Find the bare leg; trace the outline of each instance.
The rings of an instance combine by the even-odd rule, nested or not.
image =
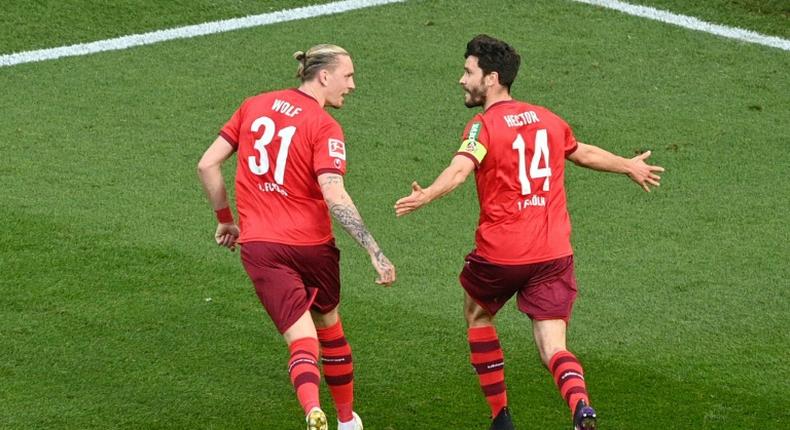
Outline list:
[[[309,311],[306,311],[296,322],[283,333],[283,337],[288,345],[291,345],[295,340],[305,338],[317,338],[316,329]]]
[[[494,326],[493,320],[493,316],[476,302],[465,292],[464,312],[468,328],[487,326]]]
[[[551,359],[556,353],[566,350],[566,334],[567,324],[562,320],[533,320],[533,335],[543,364],[548,368]]]
[[[336,324],[339,320],[339,316],[338,307],[335,308],[324,314],[319,313],[315,311],[311,311],[312,319],[316,327],[320,329],[330,327]]]

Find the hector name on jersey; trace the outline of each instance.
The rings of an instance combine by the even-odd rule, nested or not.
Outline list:
[[[567,209],[564,179],[565,158],[577,149],[577,142],[568,124],[548,109],[513,100],[493,104],[485,112],[478,114],[468,123],[462,136],[463,143],[456,154],[466,156],[475,162],[480,215],[476,236],[476,252],[487,260],[500,264],[525,264],[545,261],[573,254],[570,239],[571,226]]]
[[[294,245],[312,245],[326,242],[333,237],[330,217],[317,180],[318,175],[325,173],[346,174],[346,151],[342,128],[312,97],[296,89],[289,89],[260,94],[246,99],[221,130],[220,135],[237,149],[236,196],[240,233],[238,242],[265,241]]]

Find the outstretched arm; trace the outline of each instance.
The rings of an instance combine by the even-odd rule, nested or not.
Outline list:
[[[396,202],[395,206],[396,216],[402,216],[408,214],[433,201],[449,193],[465,181],[468,176],[475,168],[474,162],[468,157],[461,155],[456,155],[452,160],[450,165],[438,176],[431,186],[423,189],[417,182],[412,182],[412,191],[411,195],[400,199]]]
[[[221,170],[221,164],[233,154],[234,148],[220,135],[205,152],[198,164],[198,175],[207,198],[218,216],[218,224],[215,234],[215,239],[218,245],[226,247],[231,250],[235,249],[235,242],[239,235],[239,230],[233,220],[229,207],[225,185]]]
[[[643,188],[646,192],[650,192],[650,185],[657,187],[660,186],[660,177],[656,174],[664,171],[664,168],[647,164],[645,161],[651,154],[650,150],[641,154],[629,159],[618,156],[596,146],[586,144],[579,142],[576,151],[569,155],[568,159],[580,166],[600,171],[625,174],[632,180]]]
[[[345,189],[342,176],[334,173],[326,173],[319,175],[318,180],[325,201],[332,215],[358,244],[367,251],[371,258],[372,263],[379,276],[375,283],[390,286],[396,279],[395,268],[383,253],[375,240],[366,227],[359,213],[350,196]]]

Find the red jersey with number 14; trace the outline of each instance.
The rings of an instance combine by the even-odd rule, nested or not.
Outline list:
[[[343,133],[339,124],[310,96],[296,89],[289,89],[260,94],[245,100],[221,130],[220,135],[237,149],[236,196],[240,233],[239,242],[264,241],[295,245],[316,245],[332,239],[331,219],[316,178],[324,173],[346,174],[346,153]]]
[[[484,112],[475,116],[467,125],[463,135],[463,142],[457,154],[467,156],[477,164],[476,180],[480,210],[479,222],[476,234],[476,252],[491,262],[501,264],[525,264],[546,261],[573,254],[570,239],[571,226],[567,209],[564,182],[565,158],[578,147],[569,125],[548,109],[513,100],[493,104]]]

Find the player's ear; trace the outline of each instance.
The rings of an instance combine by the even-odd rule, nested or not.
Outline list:
[[[495,84],[499,82],[499,77],[498,72],[494,71],[493,71],[484,77],[486,86],[490,87],[495,85]]]
[[[328,82],[329,73],[327,69],[323,69],[319,71],[319,82],[320,82],[322,86],[327,86]]]

